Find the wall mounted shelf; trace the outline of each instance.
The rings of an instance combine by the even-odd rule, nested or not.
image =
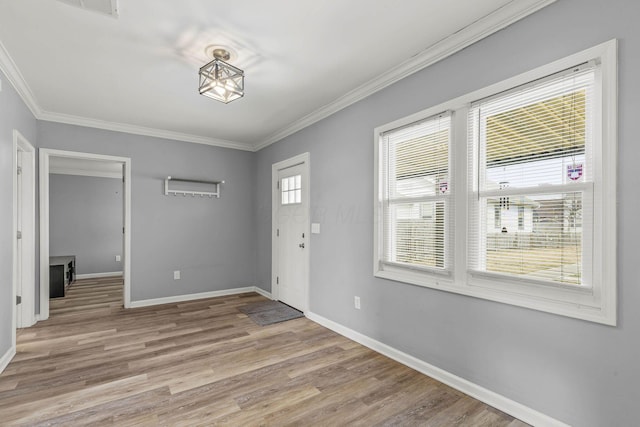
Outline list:
[[[168,176],[165,180],[165,189],[164,194],[178,196],[176,195],[188,196],[186,195],[205,197],[213,197],[220,198],[220,185],[226,181],[210,181],[175,178]]]

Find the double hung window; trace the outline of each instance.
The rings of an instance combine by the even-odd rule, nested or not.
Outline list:
[[[382,134],[382,169],[385,185],[382,189],[381,214],[383,218],[384,228],[382,263],[395,264],[422,269],[447,271],[449,254],[447,248],[448,232],[447,221],[452,210],[450,179],[449,152],[451,119],[449,113],[443,113]]]
[[[593,126],[595,67],[585,64],[534,83],[472,104],[469,114],[469,165],[472,193],[470,224],[469,264],[472,271],[565,285],[590,286],[591,247],[593,239]]]
[[[612,325],[616,323],[616,58],[616,44],[613,40],[502,82],[452,100],[375,129],[376,157],[374,259],[374,276],[459,293]]]

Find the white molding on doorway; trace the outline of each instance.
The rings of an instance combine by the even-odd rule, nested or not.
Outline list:
[[[294,157],[272,164],[272,235],[271,240],[272,244],[271,289],[271,298],[278,301],[278,286],[277,282],[278,270],[278,246],[277,239],[279,199],[280,195],[277,185],[278,181],[278,171],[295,166],[304,164],[306,168],[307,182],[307,191],[303,193],[302,197],[309,208],[309,217],[307,217],[306,232],[309,237],[311,236],[310,229],[310,214],[311,210],[310,199],[311,186],[310,155],[309,151]],[[310,263],[311,237],[307,241],[307,250],[304,252],[306,257],[305,262],[307,265],[307,280],[305,292],[305,306],[303,310],[305,313],[310,310],[309,298],[310,294]]]
[[[35,220],[35,195],[36,191],[35,164],[36,149],[18,130],[13,129],[13,148],[12,155],[13,215],[12,272],[12,346],[15,355],[16,335],[16,329],[31,326],[35,323],[35,266],[36,252],[35,237],[36,233]],[[18,169],[17,156],[18,152],[22,152],[22,166],[21,175],[22,179],[21,192],[22,209],[18,213],[18,190],[17,183]],[[17,295],[17,281],[18,273],[20,273],[22,284],[21,294],[22,302],[19,309],[20,322],[16,321],[18,307],[15,303]],[[22,250],[22,262],[20,267],[18,264],[18,247],[17,243],[18,223],[18,214],[20,214]]]
[[[109,161],[123,164],[124,188],[124,232],[123,241],[124,249],[123,253],[124,261],[123,271],[124,289],[124,308],[131,308],[131,159],[127,157],[121,157],[88,153],[76,152],[43,148],[39,148],[40,172],[39,180],[40,186],[40,273],[40,311],[39,320],[46,320],[49,316],[49,277],[48,273],[49,267],[49,199],[50,157],[59,157],[86,160]]]
[[[121,174],[102,171],[96,171],[76,169],[56,168],[50,168],[50,173],[53,174],[65,175],[82,176],[104,178],[121,179]]]

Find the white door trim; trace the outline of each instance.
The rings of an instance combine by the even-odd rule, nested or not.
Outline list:
[[[131,304],[131,159],[127,157],[122,157],[40,148],[39,153],[40,213],[40,311],[39,320],[46,320],[49,316],[49,208],[49,183],[50,157],[61,157],[74,159],[108,161],[123,163],[124,183],[124,250],[123,254],[124,308],[130,308]]]
[[[15,346],[15,338],[16,328],[31,327],[35,322],[35,256],[36,252],[35,239],[35,195],[36,191],[35,180],[35,148],[18,130],[13,129],[13,159],[12,163],[13,183],[13,270],[12,341]],[[18,213],[17,160],[18,151],[22,152],[21,190],[22,210]],[[18,214],[21,214],[22,250],[22,262],[20,268],[18,264],[18,247],[17,243],[18,221]],[[17,307],[15,303],[17,294],[17,280],[19,272],[22,281],[20,313],[20,322],[16,323]]]
[[[278,300],[278,286],[277,282],[278,272],[278,241],[277,237],[278,221],[278,213],[280,193],[277,187],[278,179],[278,171],[287,168],[299,165],[304,164],[306,168],[307,181],[307,187],[302,196],[309,207],[309,214],[311,210],[310,199],[311,184],[310,175],[310,153],[306,152],[288,159],[272,164],[272,240],[271,295],[274,300]],[[311,249],[310,218],[306,217],[305,231],[309,237],[307,241],[307,249],[304,253],[304,261],[307,267],[307,275],[304,292],[305,297],[304,302],[303,312],[306,313],[310,310],[309,298],[310,278],[310,253]]]

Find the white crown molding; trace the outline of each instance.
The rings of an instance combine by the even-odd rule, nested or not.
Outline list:
[[[525,422],[534,426],[563,427],[569,427],[568,425],[558,420],[467,380],[374,339],[333,321],[312,312],[308,312],[304,315],[312,321],[371,349],[398,362],[447,385]]]
[[[42,111],[34,95],[18,68],[1,41],[0,42],[0,69],[6,76],[9,81],[35,117],[37,118],[41,115]]]
[[[226,140],[206,137],[153,128],[89,118],[61,113],[54,113],[46,111],[42,111],[36,118],[40,120],[88,127],[139,135],[207,145],[247,151],[254,151],[253,147],[249,144]]]
[[[133,125],[46,111],[41,108],[22,75],[2,43],[0,41],[0,67],[37,120],[62,123],[153,137],[248,151],[257,151],[317,122],[418,71],[441,60],[531,14],[552,3],[557,0],[513,0],[506,5],[426,49],[382,75],[369,81],[332,102],[297,120],[273,134],[263,141],[253,145],[244,143]]]
[[[0,42],[0,68],[37,120],[69,124],[139,135],[194,143],[248,151],[254,151],[253,145],[244,143],[176,132],[122,123],[113,122],[66,114],[46,111],[40,106],[32,91],[4,45]]]
[[[390,70],[347,93],[334,101],[295,121],[254,146],[254,151],[258,151],[339,111],[379,91],[416,72],[444,59],[453,54],[539,10],[556,1],[557,0],[514,0],[497,10],[478,20],[431,46]]]

